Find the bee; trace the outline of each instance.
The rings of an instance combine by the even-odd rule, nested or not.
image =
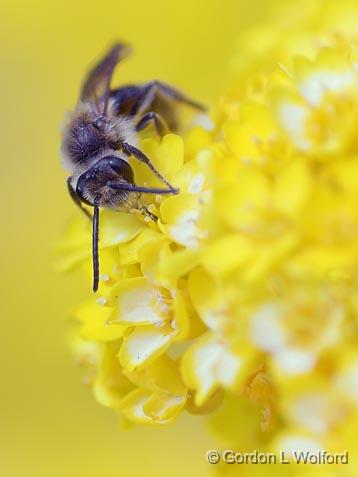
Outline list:
[[[111,90],[111,78],[118,63],[130,54],[130,48],[125,44],[117,43],[107,53],[89,72],[82,86],[78,102],[64,128],[61,146],[61,157],[63,165],[70,175],[67,180],[67,185],[70,196],[77,205],[92,221],[93,292],[97,291],[99,279],[99,254],[98,250],[99,232],[99,208],[105,208],[128,212],[136,210],[146,213],[153,221],[157,218],[139,203],[142,194],[176,194],[180,191],[171,185],[160,173],[145,154],[139,148],[138,132],[152,124],[161,136],[169,129],[174,131],[177,126],[173,103],[183,103],[201,111],[206,110],[202,105],[189,98],[173,87],[161,81],[151,81],[144,84],[129,85]],[[134,174],[131,165],[131,160],[137,160],[146,165],[165,187],[161,188],[153,188],[137,185],[134,180]],[[84,205],[93,207],[92,215]]]

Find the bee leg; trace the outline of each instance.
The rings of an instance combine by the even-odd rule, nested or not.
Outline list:
[[[206,111],[206,107],[200,103],[188,97],[175,88],[163,82],[155,81],[156,87],[158,92],[163,95],[175,101],[180,102],[199,110],[204,112]]]
[[[87,217],[91,220],[92,220],[92,216],[91,215],[83,206],[75,190],[72,185],[71,180],[72,176],[67,179],[67,185],[69,193],[71,197],[76,204]]]
[[[158,93],[174,101],[183,103],[188,105],[194,108],[202,111],[206,111],[206,108],[201,104],[193,100],[185,95],[175,88],[162,82],[156,81],[151,81],[144,86],[142,93],[139,97],[136,103],[134,104],[130,113],[132,115],[139,115],[145,112],[152,104],[156,97]]]
[[[149,221],[156,222],[158,221],[158,217],[156,215],[149,211],[147,207],[143,205],[141,206],[140,206],[138,210],[142,215],[146,221],[151,220]]]
[[[142,130],[147,127],[149,123],[153,122],[154,125],[157,131],[160,136],[164,136],[168,130],[168,128],[165,121],[161,115],[155,112],[151,111],[143,115],[143,116],[136,125],[136,130],[137,132]]]
[[[99,279],[99,254],[98,250],[99,234],[99,207],[95,202],[94,209],[93,221],[92,232],[92,249],[93,271],[93,290],[95,293],[98,289]]]
[[[136,185],[119,183],[115,181],[109,181],[106,185],[111,188],[115,190],[120,190],[130,192],[148,193],[161,195],[172,194],[179,194],[179,189],[172,188],[170,189],[166,189],[146,187],[138,186]]]
[[[143,163],[147,165],[148,167],[153,173],[157,177],[165,184],[167,185],[169,189],[173,192],[176,190],[159,172],[154,166],[150,160],[145,154],[135,147],[127,143],[123,143],[122,146],[124,152],[132,155],[138,160]]]

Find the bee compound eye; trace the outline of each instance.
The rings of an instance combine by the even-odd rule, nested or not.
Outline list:
[[[109,163],[111,168],[118,176],[122,177],[128,181],[128,182],[133,183],[134,177],[133,169],[132,168],[129,164],[129,163],[124,160],[120,158],[114,156],[109,159]]]
[[[89,193],[91,189],[91,182],[93,186],[93,183],[96,177],[94,171],[90,170],[82,174],[78,179],[76,189],[76,193],[82,202],[87,204],[91,206],[95,205],[89,199],[90,194]]]

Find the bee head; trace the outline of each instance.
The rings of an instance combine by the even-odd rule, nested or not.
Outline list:
[[[80,176],[77,183],[76,192],[81,201],[92,206],[97,205],[101,207],[113,208],[117,208],[125,205],[130,206],[137,201],[138,194],[124,190],[114,189],[111,185],[115,184],[130,185],[134,185],[134,175],[131,166],[123,159],[113,156],[106,156],[98,161],[88,170]]]

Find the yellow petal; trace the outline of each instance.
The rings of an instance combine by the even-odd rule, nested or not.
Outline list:
[[[188,193],[193,194],[200,194],[204,192],[209,188],[212,177],[212,167],[214,158],[211,150],[201,150],[195,158],[185,163],[175,177],[175,185],[180,189],[180,193],[184,194]]]
[[[164,394],[154,394],[143,404],[143,409],[146,415],[156,422],[169,422],[173,420],[180,412],[184,406],[186,402],[186,396],[175,396]]]
[[[268,180],[262,172],[255,167],[251,166],[243,166],[237,172],[237,177],[233,177],[234,183],[221,186],[215,197],[218,211],[224,220],[230,225],[237,229],[250,232],[261,222],[261,212],[267,207],[270,195],[270,188]]]
[[[173,299],[173,310],[174,320],[171,321],[171,327],[178,331],[175,339],[179,341],[185,339],[188,335],[190,327],[190,322],[187,310],[186,304],[185,297],[181,291],[177,289],[175,292]]]
[[[156,424],[144,411],[143,406],[151,395],[146,390],[140,389],[136,389],[128,394],[120,403],[120,409],[124,417],[130,421],[140,424]]]
[[[199,126],[195,126],[190,129],[186,135],[185,140],[185,154],[186,160],[194,158],[196,154],[203,150],[211,144],[211,133],[205,129]]]
[[[99,246],[104,247],[113,246],[122,243],[127,242],[132,239],[142,231],[145,226],[136,215],[132,214],[113,211],[106,209],[100,213],[100,237]]]
[[[151,283],[160,285],[162,284],[160,280],[159,281],[156,273],[158,264],[158,263],[165,262],[167,258],[171,253],[169,245],[167,240],[162,236],[157,240],[148,242],[142,246],[138,253],[140,261],[142,273],[147,279]]]
[[[148,243],[153,241],[157,241],[161,238],[161,234],[149,228],[143,230],[132,240],[119,246],[119,258],[118,262],[122,265],[126,265],[135,263],[139,262],[138,252],[144,245]]]
[[[293,215],[299,213],[301,209],[306,203],[309,200],[313,185],[313,179],[308,166],[303,160],[294,160],[287,165],[282,169],[277,177],[273,194],[273,196],[277,209]]]
[[[203,322],[212,330],[219,330],[223,327],[226,320],[225,310],[226,306],[226,297],[222,289],[215,278],[202,269],[196,269],[190,273],[188,280],[188,290],[192,301],[195,308]]]
[[[130,381],[140,387],[148,390],[154,393],[159,394],[164,393],[174,395],[186,395],[186,389],[181,379],[177,363],[167,355],[165,354],[143,368],[133,370],[131,372],[124,370],[124,372]]]
[[[357,202],[358,200],[358,161],[356,157],[345,160],[341,159],[340,161],[332,165],[329,170],[329,176],[332,181],[337,181],[342,189],[343,189],[344,193],[348,195],[347,199],[351,199],[352,201]]]
[[[139,367],[146,365],[151,362],[166,351],[177,333],[178,332],[169,325],[158,328],[151,326],[144,326],[136,328],[126,336],[123,338],[123,342],[118,356],[123,367],[129,371],[131,371]]]
[[[297,246],[299,242],[299,236],[291,232],[291,234],[287,234],[276,240],[271,243],[265,244],[258,248],[256,254],[249,267],[243,270],[241,277],[251,283],[256,280],[259,280],[276,265],[284,260]]]
[[[133,385],[125,376],[116,355],[120,346],[119,341],[115,341],[103,345],[101,359],[97,371],[97,376],[93,384],[93,390],[96,400],[102,405],[108,407],[117,408],[121,399],[129,392],[133,389]]]
[[[55,249],[56,256],[55,269],[61,272],[72,270],[79,263],[89,257],[91,250],[91,225],[89,220],[84,217],[80,217],[71,221],[68,226],[64,238],[56,244]]]
[[[186,249],[182,250],[179,250],[167,256],[157,264],[156,277],[158,281],[168,288],[172,288],[176,286],[178,278],[185,276],[188,272],[194,268],[200,263],[201,253],[199,249]]]
[[[185,404],[186,398],[182,396],[174,396],[166,394],[150,394],[147,390],[138,389],[128,394],[120,403],[120,408],[125,418],[133,422],[143,424],[165,424],[173,420],[178,414]]]
[[[199,243],[200,239],[205,237],[205,233],[200,230],[199,223],[201,208],[200,203],[200,199],[195,195],[187,193],[188,194],[182,194],[168,198],[162,204],[160,209],[161,213],[161,219],[158,223],[159,227],[166,235],[179,244],[191,248],[196,247]]]
[[[148,324],[152,323],[159,324],[167,319],[168,309],[167,305],[163,301],[158,289],[149,283],[145,277],[139,277],[120,281],[112,290],[112,296],[115,301],[117,308],[112,318],[116,323],[129,325],[140,324]]]
[[[141,149],[150,159],[162,176],[171,181],[177,172],[179,171],[183,164],[183,142],[180,136],[173,134],[168,134],[161,139],[161,142],[155,139],[145,139],[141,141]],[[163,187],[163,183],[153,174],[148,167],[133,159],[131,162],[135,173],[135,180],[137,184],[152,186],[159,186]]]
[[[254,162],[258,161],[263,154],[260,149],[264,142],[267,141],[274,132],[274,123],[270,112],[267,107],[257,103],[252,102],[244,105],[242,109],[240,121],[229,121],[225,124],[223,129],[226,142],[230,150],[237,156],[245,160]]]
[[[244,236],[236,234],[231,234],[219,239],[204,248],[202,255],[202,263],[209,272],[213,274],[223,275],[243,265],[256,253],[256,249],[250,240]]]
[[[96,297],[92,297],[85,302],[72,312],[71,315],[82,323],[80,330],[80,334],[82,338],[90,340],[109,341],[117,339],[123,335],[124,328],[119,326],[115,327],[107,325],[108,322],[111,318],[113,311],[112,307],[99,305]]]

